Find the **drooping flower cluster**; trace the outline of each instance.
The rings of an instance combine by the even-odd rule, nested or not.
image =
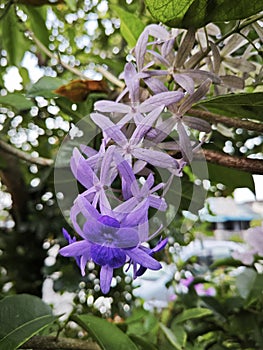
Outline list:
[[[162,26],[150,25],[142,33],[134,50],[134,61],[126,64],[122,75],[126,86],[116,101],[101,100],[95,103],[95,112],[90,115],[91,119],[102,131],[103,139],[98,151],[84,145],[80,150],[75,147],[71,161],[71,169],[76,179],[85,189],[75,200],[70,213],[71,222],[80,239],[71,238],[67,231],[63,231],[69,245],[59,250],[63,256],[74,257],[84,276],[86,264],[90,260],[101,266],[100,277],[102,293],[107,293],[110,287],[114,269],[127,264],[133,267],[134,278],[143,274],[146,269],[158,270],[162,266],[153,257],[154,253],[164,248],[168,239],[160,240],[156,247],[151,249],[144,244],[158,234],[162,228],[161,223],[155,232],[150,232],[149,217],[150,210],[165,212],[167,208],[165,197],[173,177],[181,177],[184,166],[192,161],[195,150],[200,146],[198,142],[191,140],[188,128],[191,127],[204,132],[210,132],[210,126],[207,122],[185,115],[192,105],[206,95],[212,81],[217,82],[215,74],[199,70],[176,71],[174,63],[181,64],[184,53],[179,50],[176,57],[173,46],[175,38]],[[166,169],[170,175],[164,181],[157,183],[158,169]],[[172,90],[169,90],[164,78],[173,77]],[[164,150],[178,151],[179,156],[175,158]],[[178,135],[177,140],[170,136],[172,132]],[[155,69],[156,65],[162,65],[163,69]],[[188,37],[184,40],[193,40]]]

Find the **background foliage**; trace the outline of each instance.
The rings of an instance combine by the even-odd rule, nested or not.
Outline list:
[[[101,297],[98,281],[98,271],[92,263],[88,266],[90,272],[83,279],[73,263],[57,255],[59,246],[65,244],[60,229],[68,226],[58,205],[62,195],[54,190],[54,161],[64,138],[74,131],[74,125],[91,112],[95,101],[103,98],[114,99],[124,86],[117,78],[122,71],[126,61],[131,59],[131,50],[147,24],[162,22],[175,29],[180,28],[175,45],[175,51],[181,46],[186,30],[196,30],[193,45],[187,50],[178,70],[212,67],[214,73],[221,77],[223,84],[215,84],[209,96],[191,109],[188,114],[210,121],[214,128],[204,148],[208,162],[209,180],[207,188],[209,196],[230,196],[236,187],[247,187],[254,191],[253,174],[263,174],[262,159],[262,44],[263,40],[262,17],[263,6],[260,1],[244,0],[234,7],[229,1],[176,1],[138,0],[127,2],[120,0],[104,1],[70,0],[50,2],[46,0],[14,1],[0,0],[0,230],[0,325],[0,346],[4,349],[16,349],[36,334],[41,334],[42,346],[53,341],[53,348],[71,349],[86,346],[97,348],[91,337],[104,349],[263,349],[262,322],[262,275],[252,266],[247,266],[238,277],[231,275],[231,264],[226,268],[219,267],[210,273],[209,285],[218,290],[215,296],[200,296],[193,287],[199,280],[192,282],[187,293],[177,294],[177,299],[161,312],[149,312],[141,307],[142,301],[134,300],[130,278],[120,271],[108,296],[111,308],[105,308],[105,303],[98,306]],[[183,191],[180,209],[175,220],[167,232],[170,236],[170,246],[160,258],[168,263],[172,262],[172,253],[177,244],[185,245],[202,229],[202,224],[190,228],[186,235],[182,233],[182,210],[188,210],[196,184],[190,168],[182,180]],[[48,306],[41,301],[43,281],[52,281],[54,290],[60,293],[75,292],[74,309],[67,320],[55,319]],[[27,348],[33,348],[39,340],[37,336]],[[71,147],[65,157],[70,158]],[[103,318],[112,318],[110,323]]]

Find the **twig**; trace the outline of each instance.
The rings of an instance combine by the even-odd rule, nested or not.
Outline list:
[[[19,158],[29,162],[35,164],[43,166],[49,166],[53,165],[54,161],[51,159],[49,159],[41,157],[34,157],[31,155],[12,146],[5,142],[1,140],[0,141],[0,149],[1,149]]]
[[[89,341],[85,340],[87,341],[77,339],[67,338],[60,338],[56,341],[55,337],[49,336],[35,336],[29,340],[19,348],[22,349],[45,350],[99,350],[101,349],[96,343]]]
[[[72,67],[63,61],[61,60],[59,56],[53,53],[44,45],[41,42],[34,34],[31,30],[27,30],[27,32],[31,38],[41,51],[45,53],[48,57],[55,59],[66,69],[74,74],[78,76],[82,79],[86,80],[87,78],[79,69]],[[112,74],[102,67],[100,66],[96,67],[96,69],[99,73],[100,73],[109,81],[113,84],[120,87],[120,88],[124,88],[125,86],[126,85]]]
[[[215,151],[212,150],[202,149],[202,151],[207,161],[213,163],[231,168],[239,169],[252,174],[258,174],[262,175],[263,173],[263,161],[258,159],[243,158],[239,157],[232,156]]]
[[[211,123],[221,123],[231,127],[239,128],[243,128],[252,131],[256,131],[262,133],[263,131],[263,123],[250,121],[237,118],[231,118],[226,116],[205,111],[198,109],[191,109],[186,113],[192,116],[197,117],[201,119],[203,119]]]

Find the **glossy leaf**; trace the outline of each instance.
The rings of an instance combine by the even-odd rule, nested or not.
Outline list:
[[[224,115],[231,117],[253,119],[261,121],[263,120],[262,112],[263,104],[263,92],[257,92],[254,93],[229,94],[211,98],[204,101],[199,102],[196,106],[204,107],[210,111],[216,113]]]
[[[55,320],[56,318],[52,315],[50,307],[43,302],[40,298],[30,295],[22,294],[7,297],[0,301],[0,349],[8,350],[12,350],[16,349],[38,332],[43,329]]]
[[[0,105],[7,106],[14,108],[17,112],[27,110],[34,106],[34,104],[32,101],[21,94],[17,93],[11,93],[4,96],[0,96]]]
[[[140,34],[141,34],[145,26],[144,25],[142,21],[135,15],[129,12],[122,9],[121,7],[117,6],[111,5],[111,7],[120,19],[121,21],[120,30],[123,37],[126,41],[130,47],[134,47]]]
[[[211,315],[212,313],[212,311],[208,309],[204,308],[193,308],[185,310],[174,319],[174,323],[178,324],[186,321],[192,319],[200,318]]]
[[[29,45],[29,43],[24,36],[23,32],[23,28],[20,26],[18,18],[16,14],[15,7],[11,6],[7,13],[0,22],[0,24],[2,31],[2,49],[6,49],[9,65],[19,66],[21,62],[25,52]]]
[[[75,322],[89,333],[100,346],[104,350],[138,350],[137,346],[133,343],[131,339],[124,333],[115,325],[111,323],[104,319],[91,315],[82,315],[78,316],[73,316],[72,319]]]
[[[30,97],[34,97],[41,96],[45,98],[51,98],[57,96],[54,92],[54,90],[55,90],[65,83],[65,81],[59,78],[55,78],[47,76],[45,76],[41,78],[34,84],[32,86],[27,92],[27,96]]]
[[[176,334],[176,333],[164,325],[165,324],[160,323],[160,327],[163,332],[169,341],[176,350],[182,350],[185,348],[186,338],[186,334],[182,328],[180,327],[177,328],[181,330]],[[182,333],[179,333],[180,332]]]
[[[198,28],[203,26],[210,22],[221,22],[242,19],[254,15],[263,9],[263,3],[257,0],[240,0],[238,6],[234,6],[229,0],[157,0],[145,0],[147,6],[155,20],[162,22],[172,27],[182,27],[187,28],[194,27]]]

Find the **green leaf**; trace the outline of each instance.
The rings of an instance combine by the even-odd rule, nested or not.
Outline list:
[[[89,333],[100,346],[104,350],[138,350],[137,346],[133,343],[129,337],[124,333],[115,325],[111,323],[104,319],[91,315],[82,315],[78,316],[73,316],[72,319],[75,322]]]
[[[123,37],[126,41],[130,47],[134,47],[136,44],[137,40],[144,29],[145,25],[143,23],[138,17],[131,13],[122,9],[121,7],[113,5],[111,5],[111,7],[121,20],[120,29],[120,31]]]
[[[246,299],[250,293],[256,279],[257,275],[257,274],[254,270],[250,268],[246,268],[242,273],[237,276],[236,281],[236,286],[240,295],[243,299]]]
[[[172,27],[182,27],[186,28],[195,27],[201,27],[210,22],[221,22],[246,18],[260,12],[263,8],[262,2],[257,0],[239,0],[238,6],[233,6],[232,2],[228,0],[145,0],[147,6],[150,12],[155,19],[164,23]]]
[[[48,47],[49,45],[49,34],[48,30],[46,26],[46,19],[47,7],[43,6],[39,7],[28,5],[30,6],[24,6],[22,7],[26,14],[28,15],[30,24],[30,28],[39,41],[45,46]],[[42,51],[41,54],[43,54]]]
[[[17,111],[19,112],[22,111],[27,110],[34,106],[34,104],[32,101],[21,94],[15,93],[10,93],[4,96],[0,96],[0,104],[6,106],[12,107],[13,108]]]
[[[66,82],[65,80],[58,78],[46,76],[45,76],[41,78],[34,84],[32,86],[27,92],[27,96],[30,97],[34,97],[41,96],[45,98],[50,98],[58,96],[53,91],[60,87],[60,86],[65,84]]]
[[[263,92],[258,92],[256,93],[251,93],[231,94],[214,97],[200,102],[195,106],[200,106],[204,107],[210,111],[216,113],[224,115],[231,117],[253,119],[263,121],[262,109],[263,107]]]
[[[160,323],[160,327],[169,341],[173,346],[176,350],[183,350],[183,345],[179,343],[177,338],[175,334],[171,329],[167,328],[164,324]],[[186,335],[185,333],[185,337],[186,339]]]
[[[11,6],[7,13],[0,22],[2,33],[1,35],[2,39],[2,46],[1,48],[6,50],[9,64],[15,66],[19,66],[21,62],[25,52],[29,45],[29,43],[24,36],[22,28],[19,23],[14,6]]]
[[[203,317],[208,316],[212,314],[212,311],[208,309],[204,308],[193,308],[185,310],[174,319],[174,323],[176,323],[176,324],[184,322],[190,319],[202,318]]]
[[[52,315],[50,307],[43,302],[40,298],[31,295],[21,294],[22,295],[9,296],[0,301],[0,349],[8,350],[12,350],[16,349],[37,333],[55,320],[56,318]]]
[[[255,194],[255,186],[253,178],[251,174],[247,172],[235,169],[230,168],[216,164],[208,163],[209,178],[211,182],[216,183],[221,183],[226,186],[225,194],[229,194],[233,192],[237,188],[247,187]]]

